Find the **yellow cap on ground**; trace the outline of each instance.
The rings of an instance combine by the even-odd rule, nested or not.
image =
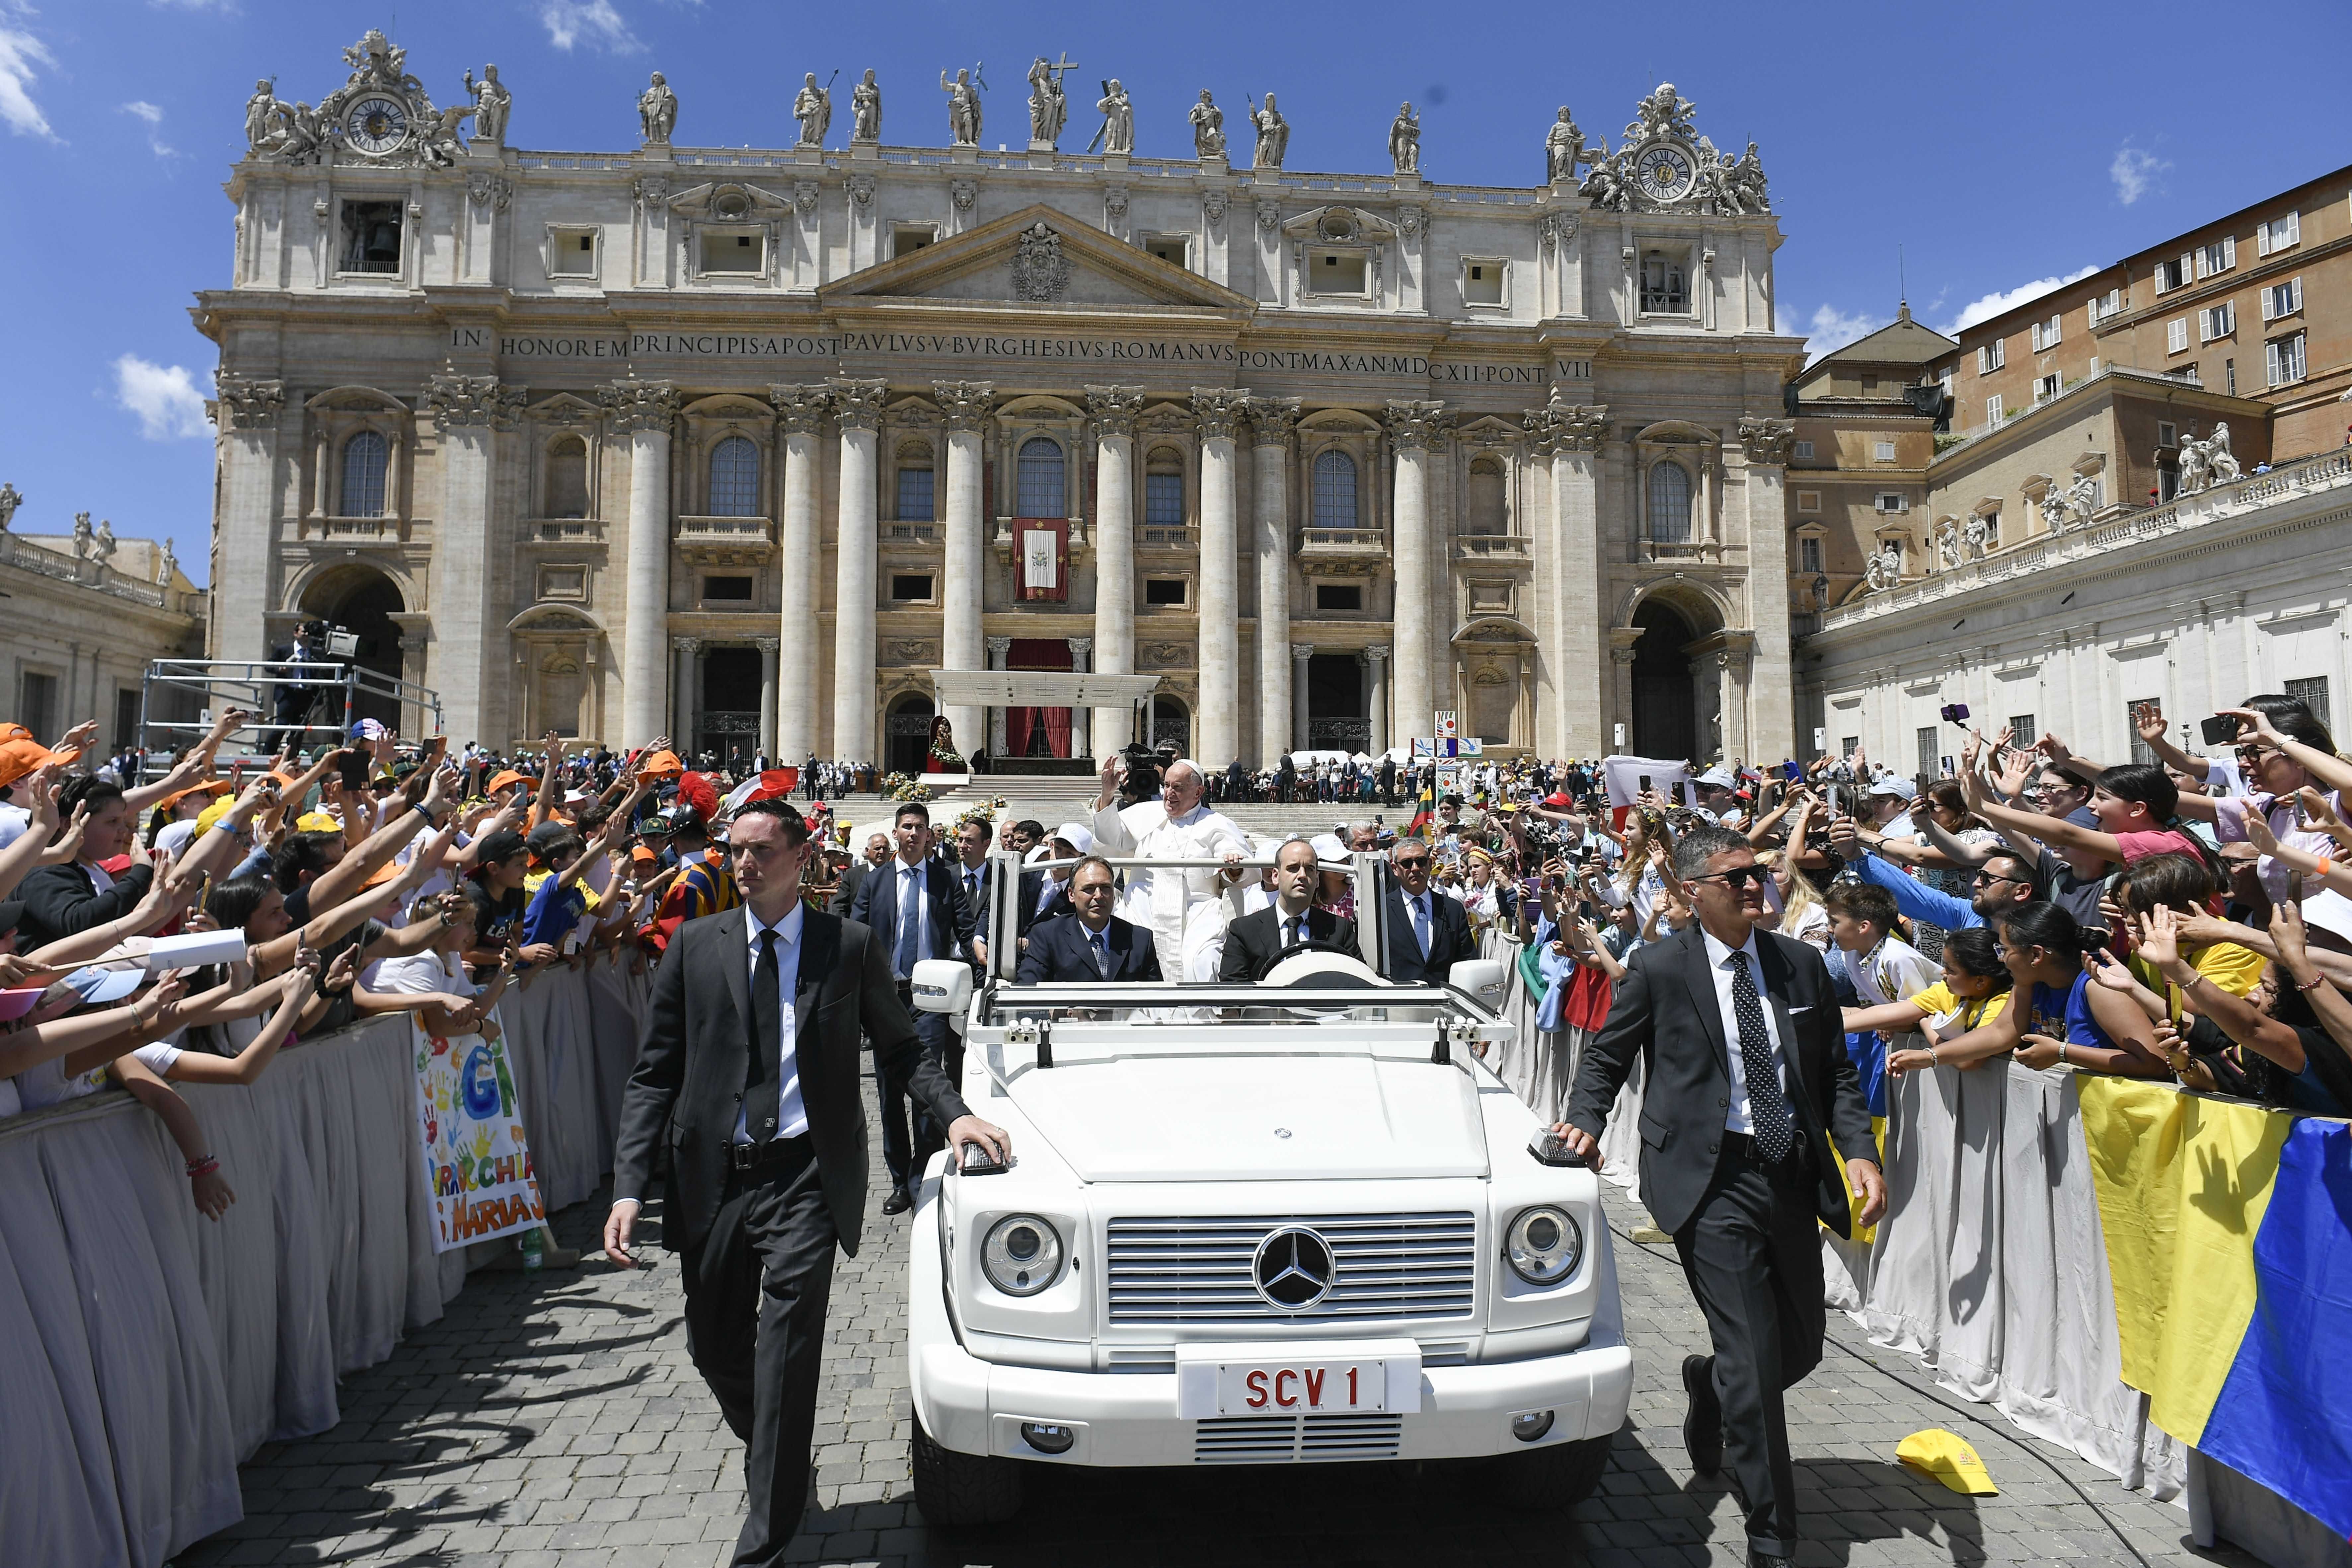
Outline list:
[[[1910,1435],[1898,1443],[1896,1454],[1899,1463],[1915,1473],[1937,1481],[1954,1492],[1970,1495],[1996,1495],[1998,1490],[1979,1458],[1970,1445],[1953,1432],[1931,1427]]]

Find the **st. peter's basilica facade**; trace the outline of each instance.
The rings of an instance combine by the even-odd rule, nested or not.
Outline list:
[[[936,669],[1069,669],[1160,676],[1147,723],[1213,768],[1306,747],[1401,746],[1447,708],[1492,750],[1781,757],[1791,750],[1781,394],[1802,353],[1774,321],[1775,221],[1756,153],[1719,154],[1670,87],[1643,99],[1613,151],[1562,110],[1528,152],[1552,177],[1526,188],[1451,186],[1426,179],[1411,105],[1391,123],[1387,173],[1330,175],[1280,167],[1289,129],[1273,106],[1135,106],[1114,80],[1089,114],[1108,151],[1072,153],[1060,74],[1033,68],[1025,124],[984,131],[976,92],[877,83],[800,91],[798,144],[749,153],[689,145],[719,118],[656,78],[636,107],[641,145],[617,153],[523,152],[508,134],[530,100],[488,74],[438,108],[399,51],[373,34],[346,53],[349,79],[312,108],[257,89],[227,190],[237,210],[235,277],[194,310],[220,353],[211,641],[216,658],[260,658],[296,622],[322,616],[360,632],[367,661],[441,692],[452,738],[505,747],[551,731],[626,746],[667,731],[693,746],[889,762],[921,749]],[[960,744],[1009,754],[1088,754],[1137,738],[1130,710],[949,710]],[[1132,121],[1185,114],[1195,158],[1134,156]],[[892,125],[939,124],[949,147],[883,140],[884,91]]]

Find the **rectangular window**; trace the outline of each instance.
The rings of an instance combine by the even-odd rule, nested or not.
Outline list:
[[[1954,368],[1951,364],[1948,363],[1938,368],[1936,377],[1936,384],[1945,396],[1948,397],[1951,394]]]
[[[2234,301],[2225,301],[2200,311],[2200,342],[2210,342],[2233,334],[2235,330]]]
[[[1896,457],[1896,444],[1891,440],[1881,440],[1874,443],[1874,460],[1883,463],[1895,461]]]
[[[1860,737],[1856,736],[1842,737],[1839,755],[1849,758],[1861,746]]]
[[[1368,292],[1367,258],[1360,253],[1331,251],[1311,251],[1307,258],[1306,289],[1311,294],[1362,296]]]
[[[2101,321],[2122,312],[2125,307],[2123,291],[2118,288],[2109,289],[2106,293],[2091,302],[2088,312],[2091,322],[2095,325]]]
[[[2193,266],[2191,256],[2184,255],[2157,264],[2154,272],[2155,291],[2161,294],[2184,287],[2192,277]]]
[[[902,225],[894,226],[892,233],[892,253],[893,258],[910,255],[935,243],[938,237],[937,228],[929,225]]]
[[[2237,388],[2233,358],[2224,358],[2225,391],[2228,395],[2236,395]]]
[[[1810,440],[1799,440],[1794,443],[1793,455],[1797,460],[1811,460],[1815,455],[1814,443]]]
[[[1139,237],[1136,243],[1152,257],[1180,268],[1189,267],[1189,235],[1147,233]]]
[[[2302,296],[2301,279],[2297,277],[2265,289],[2263,292],[2263,320],[2270,321],[2298,313],[2302,309]]]
[[[1811,536],[1806,536],[1800,539],[1800,570],[1807,574],[1819,574],[1823,571],[1821,538]]]
[[[2333,731],[2330,710],[2328,678],[2323,676],[2284,681],[2284,690],[2286,695],[2303,703],[2322,726]]]
[[[2269,342],[2265,346],[2269,385],[2275,387],[2302,380],[2305,373],[2305,333],[2298,331],[2286,337]]]
[[[401,271],[404,204],[398,201],[346,201],[341,207],[342,240],[338,270],[347,273],[392,275]]]
[[[1181,527],[1184,523],[1184,479],[1182,474],[1146,474],[1144,524],[1152,527]]]
[[[1818,513],[1821,509],[1821,492],[1817,490],[1801,490],[1797,492],[1798,509],[1800,513]]]
[[[1986,399],[1986,422],[1988,428],[1997,426],[2002,422],[2004,416],[2002,397],[1997,395]]]
[[[2062,389],[2061,376],[2055,373],[2037,378],[2035,395],[2036,403],[2045,402],[2057,396]]]
[[[2032,327],[2033,349],[2037,352],[2045,351],[2057,345],[2061,340],[2063,315],[2053,314],[2046,322],[2035,322]]]
[[[2005,721],[2012,733],[2012,745],[2020,749],[2031,748],[2039,738],[2040,732],[2036,715],[2030,712],[2011,716]]]
[[[2227,271],[2235,265],[2235,237],[2225,237],[2221,239],[2200,247],[2195,253],[2197,276],[2201,279]]]
[[[701,271],[707,274],[759,274],[764,270],[764,236],[757,232],[722,230],[703,232],[701,236]]]
[[[2261,226],[2258,230],[2258,252],[2264,256],[2299,244],[2299,212],[2289,212]]]
[[[561,277],[588,277],[595,274],[595,231],[578,229],[556,229],[551,237],[551,274]]]
[[[37,738],[50,737],[58,731],[58,678],[53,675],[26,671],[22,674],[17,720]]]
[[[2161,707],[2161,699],[2156,695],[2129,700],[2125,708],[2125,729],[2131,737],[2131,760],[2135,764],[2150,765],[2157,763],[2158,759],[2153,750],[2138,733],[2135,715],[2142,707]]]
[[[1649,251],[1643,257],[1639,308],[1643,313],[1688,314],[1691,307],[1684,258],[1661,251]]]
[[[904,521],[935,521],[935,470],[929,468],[902,468],[898,470],[897,520]]]
[[[891,600],[898,603],[927,603],[933,598],[933,577],[927,574],[894,574],[891,578]]]
[[[1978,367],[1979,375],[1988,374],[2005,367],[2005,340],[1997,338],[1979,347],[1978,353]]]
[[[1145,603],[1149,605],[1180,607],[1187,603],[1187,583],[1183,578],[1169,579],[1147,579],[1145,583]]]
[[[751,575],[707,575],[702,581],[702,598],[706,601],[732,602],[749,602],[753,598],[754,580]]]
[[[1907,513],[1907,496],[1903,492],[1878,492],[1875,498],[1876,510],[1882,514],[1897,514]]]
[[[134,687],[117,689],[115,705],[114,746],[117,751],[137,745],[140,739],[142,707],[142,692]]]
[[[1932,778],[1941,774],[1937,748],[1939,731],[1935,725],[1918,727],[1915,733],[1916,752],[1917,772]]]
[[[1500,306],[1503,302],[1504,263],[1496,259],[1474,259],[1465,257],[1463,260],[1463,298],[1466,304]]]
[[[2168,321],[2166,328],[2168,353],[2181,353],[2189,348],[2189,324],[2186,317]]]
[[[2158,446],[2164,447],[2173,447],[2178,446],[2177,426],[2174,423],[2160,421],[2158,425]]]
[[[1363,607],[1363,589],[1357,585],[1340,585],[1323,584],[1316,586],[1316,606],[1318,611],[1360,611]]]

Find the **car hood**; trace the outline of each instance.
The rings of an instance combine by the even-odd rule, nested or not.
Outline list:
[[[1475,1088],[1460,1068],[1422,1060],[1248,1055],[1234,1057],[1132,1057],[1024,1072],[1010,1084],[1012,1098],[1045,1139],[1087,1181],[1148,1181],[1485,1176],[1489,1166]]]

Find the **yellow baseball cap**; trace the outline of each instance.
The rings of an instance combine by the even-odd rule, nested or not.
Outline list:
[[[1914,1473],[1937,1481],[1954,1492],[1969,1495],[1996,1495],[1998,1491],[1979,1456],[1968,1442],[1946,1429],[1929,1428],[1910,1435],[1899,1442],[1896,1452],[1899,1462]]]

